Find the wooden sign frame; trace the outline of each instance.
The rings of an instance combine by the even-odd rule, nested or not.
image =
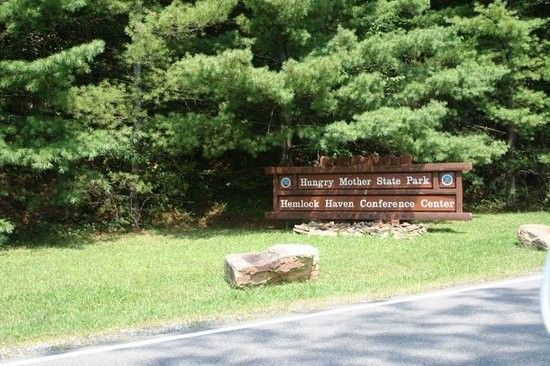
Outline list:
[[[462,172],[472,170],[472,163],[432,163],[430,164],[399,164],[305,167],[266,167],[265,173],[273,176],[273,211],[265,213],[266,219],[306,220],[471,220],[472,214],[463,211],[463,199]]]

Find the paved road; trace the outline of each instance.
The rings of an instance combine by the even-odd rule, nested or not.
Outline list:
[[[539,309],[539,289],[541,277],[535,276],[465,288],[458,288],[376,303],[369,303],[321,312],[197,332],[159,337],[132,343],[83,349],[71,353],[47,356],[42,358],[12,362],[12,366],[25,364],[62,366],[67,365],[250,365],[487,365],[550,365],[550,339],[543,325]]]

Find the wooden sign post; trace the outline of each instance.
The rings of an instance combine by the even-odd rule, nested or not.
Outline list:
[[[267,219],[310,219],[351,220],[471,220],[472,214],[463,212],[462,171],[472,170],[472,163],[401,164],[398,160],[397,164],[362,164],[343,166],[297,167],[269,167],[265,169],[266,174],[273,175],[273,212],[266,212]]]

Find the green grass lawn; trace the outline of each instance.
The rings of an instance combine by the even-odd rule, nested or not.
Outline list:
[[[428,234],[412,240],[381,239],[374,237],[307,237],[294,234],[288,229],[207,229],[178,234],[160,232],[111,236],[89,240],[83,239],[0,249],[0,347],[4,347],[119,330],[125,328],[148,326],[170,322],[183,322],[232,316],[246,318],[258,314],[307,310],[337,304],[384,298],[454,285],[508,277],[540,270],[544,262],[545,252],[522,248],[517,245],[516,230],[523,223],[550,224],[550,213],[535,213],[474,215],[472,222],[430,222]],[[263,250],[277,243],[311,244],[320,249],[320,277],[318,281],[240,290],[231,289],[223,279],[223,262],[225,254]]]

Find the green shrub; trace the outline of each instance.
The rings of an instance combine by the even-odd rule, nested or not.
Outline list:
[[[12,224],[11,225],[8,221],[1,219],[0,220],[0,246],[6,243],[8,238],[7,235],[11,234],[12,233],[14,228]]]

